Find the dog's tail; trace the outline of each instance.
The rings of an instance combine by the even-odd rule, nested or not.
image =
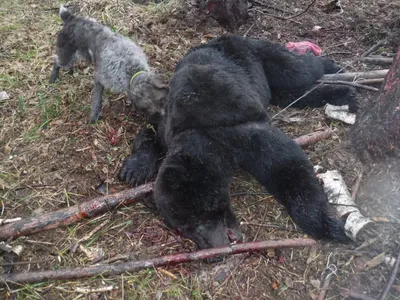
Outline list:
[[[60,6],[59,14],[64,23],[71,20],[75,16],[63,5]]]

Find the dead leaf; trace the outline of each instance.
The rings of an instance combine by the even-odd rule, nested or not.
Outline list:
[[[365,263],[364,267],[368,270],[368,269],[372,269],[372,268],[376,267],[381,264],[385,261],[385,252],[382,252],[382,253],[376,256],[372,259]]]
[[[279,289],[279,284],[277,282],[273,282],[272,284],[272,288],[275,290]]]
[[[84,252],[87,257],[93,262],[93,261],[97,261],[103,258],[104,256],[104,252],[102,248],[95,247],[91,247],[85,248],[84,246],[80,245],[79,247],[82,252]]]
[[[319,289],[321,285],[321,284],[320,280],[316,279],[310,279],[310,282],[313,287]]]
[[[8,92],[2,91],[0,93],[0,101],[6,100],[10,99],[9,95],[6,93]]]
[[[1,178],[0,179],[0,190],[7,190],[11,189],[11,186]]]
[[[285,285],[289,288],[293,288],[294,284],[293,280],[291,278],[287,277],[286,277],[284,281]]]
[[[58,120],[55,120],[50,123],[52,127],[53,126],[56,125],[60,125],[64,123],[64,120],[60,119],[56,119]]]
[[[275,250],[276,249],[274,249],[270,248],[272,249],[267,249],[267,254],[268,258],[273,259],[274,259],[276,255]]]
[[[309,264],[313,261],[314,261],[317,256],[317,253],[318,247],[315,245],[310,248],[309,257],[307,258],[307,262],[305,263]]]

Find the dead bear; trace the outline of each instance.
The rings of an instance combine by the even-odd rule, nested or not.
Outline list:
[[[342,69],[327,58],[310,55],[298,55],[275,43],[236,36],[221,36],[190,50],[178,63],[170,85],[166,106],[166,113],[156,131],[149,128],[143,129],[134,142],[133,154],[125,160],[119,175],[120,179],[132,185],[138,185],[150,180],[156,175],[154,198],[156,208],[169,226],[180,231],[182,235],[195,241],[199,248],[208,248],[228,245],[233,240],[240,239],[239,225],[231,206],[229,190],[234,170],[241,168],[254,176],[287,210],[292,219],[306,233],[315,238],[327,238],[342,242],[348,241],[341,220],[336,218],[329,206],[327,198],[314,173],[313,166],[300,147],[280,130],[270,125],[267,110],[270,103],[286,105],[290,98],[314,85],[324,74],[337,72]],[[305,97],[294,105],[298,107],[310,106],[321,107],[327,102],[337,105],[347,104],[355,110],[357,106],[356,93],[352,87],[327,85]]]

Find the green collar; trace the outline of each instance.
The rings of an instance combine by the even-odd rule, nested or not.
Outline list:
[[[145,71],[139,71],[136,73],[131,77],[130,84],[132,84],[132,83],[134,79],[134,78],[143,73],[145,73]]]

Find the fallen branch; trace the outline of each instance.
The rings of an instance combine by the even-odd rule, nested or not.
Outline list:
[[[381,295],[380,300],[385,300],[387,297],[390,291],[397,276],[399,270],[400,262],[400,251],[397,257],[395,265],[394,265],[392,270],[391,275],[384,290]]]
[[[197,251],[164,256],[156,258],[139,261],[134,261],[126,262],[110,265],[98,265],[74,269],[54,270],[31,272],[25,273],[3,274],[0,277],[0,282],[17,283],[36,283],[51,280],[56,280],[77,279],[90,277],[101,274],[103,276],[118,275],[127,272],[135,272],[144,269],[158,267],[202,260],[221,256],[258,251],[274,248],[305,247],[316,245],[316,241],[309,239],[300,239],[273,240],[256,242],[242,243],[219,248],[214,248]]]
[[[384,65],[391,65],[393,62],[393,58],[381,57],[362,57],[357,59],[357,61],[359,61],[373,64]]]
[[[372,87],[365,85],[361,84],[357,82],[344,81],[336,80],[327,81],[323,80],[319,80],[316,82],[326,84],[338,84],[352,86],[357,88],[369,90],[374,91],[379,91],[379,89],[374,87]]]
[[[358,79],[369,79],[384,78],[388,72],[388,68],[383,70],[377,70],[365,72],[357,72],[351,73],[353,72],[346,73],[328,74],[324,75],[321,79],[323,81],[355,81]]]
[[[134,203],[140,197],[145,195],[153,190],[153,183],[148,183],[132,189],[130,189],[117,193],[96,198],[71,207],[52,212],[36,217],[28,217],[16,222],[0,226],[0,240],[5,240],[12,237],[12,238],[34,234],[34,233],[72,224],[86,218],[92,218],[106,212],[114,209],[119,206]]]
[[[326,139],[332,136],[332,131],[330,130],[325,130],[321,131],[318,131],[305,135],[299,137],[293,140],[300,146],[307,146],[315,143],[324,139]]]

